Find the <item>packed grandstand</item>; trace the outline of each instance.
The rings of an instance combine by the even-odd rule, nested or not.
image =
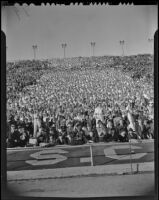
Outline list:
[[[31,141],[35,141],[34,145],[38,146],[43,143],[51,145],[62,144],[67,144],[71,145],[82,144],[90,142],[126,142],[133,138],[138,140],[154,138],[154,96],[153,73],[153,56],[148,54],[143,55],[125,56],[82,57],[61,59],[43,60],[27,60],[7,63],[7,147],[23,147],[33,145]]]

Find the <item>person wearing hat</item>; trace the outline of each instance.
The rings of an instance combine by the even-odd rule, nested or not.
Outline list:
[[[67,134],[66,129],[66,122],[64,119],[61,123],[60,129],[58,129],[58,137],[56,141],[58,145],[59,143],[60,145],[63,144],[67,144],[66,137]]]
[[[88,111],[84,111],[86,112],[83,112],[82,122],[82,126],[85,126],[86,128],[89,118]]]
[[[148,119],[145,119],[143,123],[143,135],[144,139],[147,139],[152,138],[151,133],[151,129],[150,124]]]
[[[46,119],[42,122],[42,126],[43,126],[46,133],[46,138],[47,136],[46,142],[49,142],[49,136],[50,128],[49,117],[48,116],[44,118]]]
[[[19,145],[20,135],[18,130],[16,130],[15,125],[16,124],[11,124],[11,128],[9,134],[8,132],[7,141],[7,146],[8,148],[17,147]]]
[[[87,143],[87,139],[86,139],[84,131],[82,129],[82,123],[81,122],[77,122],[75,125],[74,129],[75,133],[75,139],[74,137],[75,141],[75,144],[82,144]]]
[[[93,134],[92,138],[93,142],[99,142],[99,138],[98,133],[96,127],[96,125],[94,125],[91,127],[91,131]]]
[[[119,125],[122,119],[122,117],[118,111],[116,111],[115,113],[114,111],[113,122],[115,127],[116,127],[118,123]]]
[[[135,132],[132,128],[128,128],[128,138],[131,139],[137,139],[137,136]]]
[[[103,124],[101,120],[98,120],[97,124],[98,122],[97,129],[99,140],[101,142],[102,142],[106,134],[106,127],[104,123]]]
[[[49,129],[49,141],[50,143],[54,143],[55,144],[58,137],[58,133],[56,129],[55,123],[52,123],[52,124]]]
[[[14,117],[14,122],[13,123],[15,124],[15,128],[18,129],[18,126],[22,123],[20,122],[20,118],[16,113]]]
[[[125,126],[123,118],[122,120],[121,118],[119,122],[116,126],[116,136],[115,134],[113,139],[116,141],[120,140],[118,141],[123,142],[124,142],[128,141],[127,130],[127,126]]]
[[[47,139],[47,135],[44,127],[42,126],[41,126],[39,131],[37,135],[37,141],[36,146],[39,146],[40,143],[46,143],[48,138]]]
[[[33,137],[33,124],[31,120],[29,119],[31,118],[25,118],[25,125],[24,126],[26,131],[30,138]]]
[[[66,136],[67,144],[71,144],[70,145],[74,144],[74,140],[75,134],[74,130],[73,123],[71,120],[69,123],[68,121],[67,128],[67,135]]]
[[[19,124],[18,129],[20,135],[19,146],[24,147],[28,144],[29,140],[29,136],[26,131],[25,132],[24,126],[20,125]]]
[[[128,134],[126,129],[122,128],[119,129],[118,140],[121,142],[128,142]],[[116,139],[116,141],[117,141],[117,140]]]
[[[61,126],[64,126],[62,125],[66,123],[65,118],[63,115],[58,115],[56,121],[56,128],[57,130],[61,128]]]
[[[117,135],[116,130],[114,126],[113,121],[114,120],[108,120],[107,123],[106,134],[105,134],[103,139],[104,139],[105,142],[109,142],[115,139],[116,139],[116,133]]]

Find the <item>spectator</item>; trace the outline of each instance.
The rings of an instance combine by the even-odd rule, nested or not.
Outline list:
[[[104,123],[103,124],[101,120],[98,120],[97,122],[98,126],[95,128],[97,128],[98,136],[100,142],[104,140],[103,139],[106,134],[106,127]]]
[[[154,138],[154,128],[153,121],[154,109],[153,100],[154,96],[153,91],[153,80],[151,75],[152,59],[151,55],[138,55],[136,56],[116,57],[110,56],[90,58],[69,58],[64,60],[54,59],[51,61],[22,61],[15,63],[7,63],[7,90],[8,134],[9,136],[11,124],[14,124],[17,129],[19,125],[24,126],[26,131],[30,138],[33,136],[38,139],[41,136],[42,141],[65,144],[74,144],[80,134],[81,143],[85,143],[90,140],[97,142],[102,134],[101,140],[105,138],[105,141],[126,141],[127,132],[133,131],[132,137],[137,138]],[[75,126],[77,122],[81,123],[79,131]],[[44,138],[42,131],[46,133]],[[111,120],[112,126],[108,125]],[[146,73],[150,73],[148,78]],[[71,121],[71,127],[68,125]],[[147,123],[143,122],[147,119]]]
[[[87,141],[84,131],[82,129],[82,125],[79,121],[75,126],[75,136],[74,140],[75,144],[82,144],[87,143]]]
[[[30,119],[29,121],[26,117],[25,120],[25,129],[27,133],[27,134],[29,137],[30,138],[34,137],[33,136],[33,125]]]
[[[73,123],[70,121],[67,125],[67,137],[66,135],[67,139],[67,144],[73,145],[74,143],[75,132],[74,131]]]
[[[106,134],[104,138],[104,141],[109,142],[114,140],[115,142],[117,139],[117,133],[115,127],[114,129],[113,121],[112,120],[108,120],[106,132]]]
[[[58,133],[55,126],[55,124],[54,122],[50,128],[49,137],[49,139],[50,143],[55,144],[56,144],[56,142],[58,138]]]
[[[62,125],[58,131],[58,133],[57,144],[61,145],[62,144],[67,144],[67,142],[66,135],[67,137],[66,127],[63,123]]]
[[[36,138],[37,138],[37,137],[38,131],[40,135],[41,125],[40,115],[39,117],[38,114],[34,114],[34,133],[33,137]]]
[[[129,140],[132,139],[137,139],[137,136],[131,127],[130,129],[129,127],[128,132],[128,136]]]
[[[39,146],[41,142],[42,143],[46,143],[48,138],[47,137],[47,133],[46,133],[44,128],[42,126],[39,130],[38,134],[37,135],[37,141],[36,145]]]
[[[114,135],[114,140],[117,141],[119,140],[121,142],[127,142],[128,140],[127,129],[125,125],[124,127],[124,123],[123,119],[120,119],[120,120],[116,127],[116,135]]]
[[[19,146],[20,137],[20,133],[15,129],[15,125],[13,124],[11,124],[11,129],[8,135],[7,140],[7,147],[9,147],[10,148]]]
[[[29,136],[25,130],[23,126],[20,125],[18,128],[19,134],[20,139],[19,137],[19,142],[18,146],[23,147],[24,147],[28,144],[29,140]]]

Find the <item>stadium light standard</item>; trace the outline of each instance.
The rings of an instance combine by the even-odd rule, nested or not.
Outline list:
[[[148,41],[152,46],[153,42],[153,38],[148,38]],[[153,54],[153,53],[152,52],[152,54]]]
[[[66,57],[65,52],[66,54],[65,50],[67,46],[67,45],[68,44],[64,43],[63,42],[62,47],[64,51],[64,59]]]
[[[34,55],[34,59],[35,61],[36,57],[37,45],[32,45]]]
[[[96,42],[95,44],[95,42],[91,42],[91,46],[93,51],[93,57],[94,55],[94,50]]]
[[[124,56],[124,46],[125,42],[126,41],[122,40],[118,42],[120,43],[122,50],[122,56]]]
[[[154,53],[152,47],[153,49],[153,40],[154,42],[153,38],[148,38],[148,41],[151,46],[152,56],[153,54]],[[154,67],[152,65],[152,74],[154,74]]]

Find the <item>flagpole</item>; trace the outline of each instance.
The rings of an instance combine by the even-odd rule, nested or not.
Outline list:
[[[93,166],[93,158],[92,149],[92,145],[90,145],[90,149],[91,161],[91,166]]]
[[[131,173],[131,175],[133,171],[132,166],[132,157],[131,153],[132,155],[131,141],[131,137],[128,129],[128,133],[129,145],[129,151],[130,159]],[[129,118],[130,110],[129,109],[131,108],[128,108],[128,113],[127,113],[130,124],[132,120],[130,119]],[[131,115],[130,116],[131,118]]]
[[[130,133],[128,131],[129,144],[129,149],[130,159],[131,173],[132,174],[133,173],[132,164],[132,154],[131,156],[132,151],[131,144],[131,140]]]

